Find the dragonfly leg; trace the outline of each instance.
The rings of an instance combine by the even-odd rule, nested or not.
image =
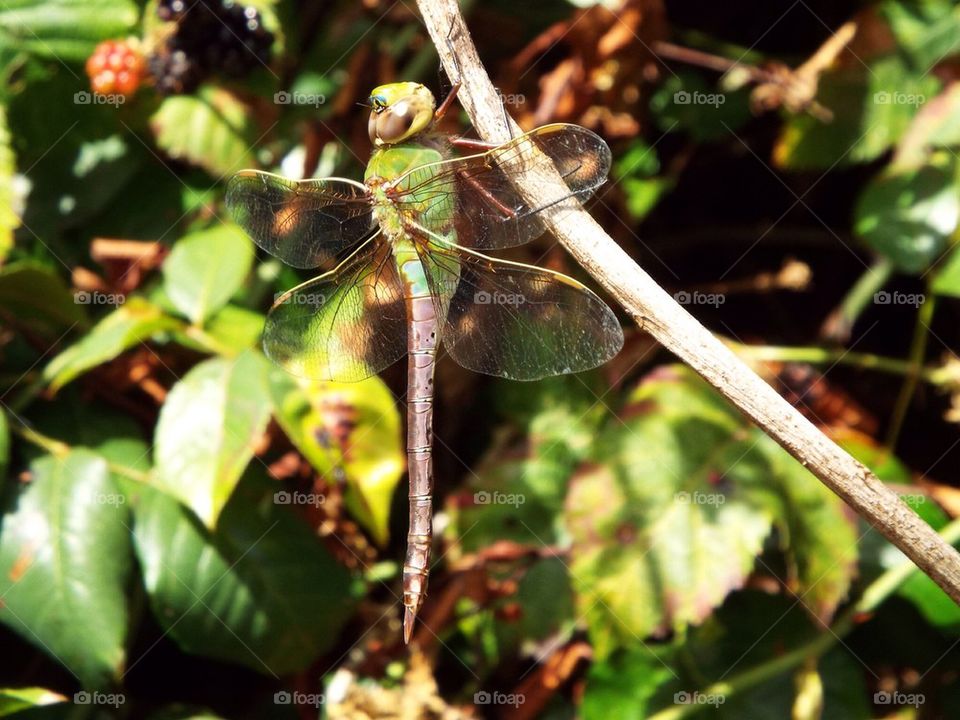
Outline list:
[[[479,139],[460,137],[451,137],[449,140],[450,144],[459,149],[470,151],[487,151],[496,148],[500,144],[484,141]]]
[[[473,177],[466,172],[461,170],[457,174],[463,181],[467,183],[491,206],[502,215],[505,220],[515,218],[517,214],[513,209],[505,205],[498,199],[486,188]]]
[[[459,79],[453,83],[447,95],[442,102],[437,108],[434,115],[434,123],[439,122],[445,115],[456,98],[462,85]]]

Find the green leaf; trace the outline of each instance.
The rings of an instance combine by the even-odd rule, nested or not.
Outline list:
[[[277,421],[293,443],[321,475],[333,478],[338,469],[342,470],[347,483],[346,501],[351,512],[381,546],[386,545],[391,501],[395,489],[405,470],[403,438],[397,403],[383,381],[377,376],[355,383],[332,383],[296,378],[274,367],[269,376]],[[341,427],[348,430],[342,435]]]
[[[829,622],[839,603],[845,599],[857,569],[858,549],[858,532],[854,516],[848,512],[842,500],[771,439],[759,430],[752,430],[757,447],[767,454],[772,468],[770,479],[778,488],[782,503],[776,522],[787,557],[789,572],[788,579],[795,593],[803,599],[804,605],[825,623]]]
[[[200,166],[213,176],[222,177],[253,164],[252,146],[256,139],[254,124],[246,106],[227,90],[207,85],[195,95],[183,95],[166,98],[150,121],[158,146],[170,156]]]
[[[951,250],[948,258],[935,271],[931,285],[931,289],[935,294],[953,297],[960,297],[960,253],[956,249]]]
[[[0,304],[10,316],[30,325],[33,331],[57,338],[71,327],[84,321],[85,316],[81,305],[75,302],[74,296],[54,271],[42,265],[28,261],[11,264],[0,268]]]
[[[956,230],[960,213],[960,200],[952,169],[934,165],[928,165],[918,169],[883,174],[871,181],[862,193],[855,211],[855,231],[870,246],[888,258],[903,272],[920,273],[943,253],[950,235]]]
[[[600,434],[594,452],[596,464],[583,467],[574,478],[566,501],[565,520],[572,538],[571,571],[580,612],[585,617],[599,658],[619,645],[633,646],[638,638],[672,629],[679,631],[703,621],[728,593],[743,584],[770,530],[778,502],[770,485],[771,464],[741,421],[708,386],[686,370],[659,371],[630,394],[628,406]]]
[[[281,675],[301,670],[336,641],[337,634],[353,610],[353,586],[348,572],[326,551],[318,537],[288,507],[272,501],[275,485],[253,473],[231,498],[215,531],[204,528],[188,510],[166,495],[145,487],[134,505],[136,527],[135,544],[151,606],[160,625],[185,652],[241,664],[268,675]]]
[[[7,121],[7,114],[5,106],[0,106],[0,263],[4,260],[15,242],[13,233],[21,224],[21,219],[17,207],[19,203],[17,198],[18,193],[14,186],[14,176],[16,172],[16,159],[11,144],[11,139]]]
[[[44,369],[44,377],[55,391],[90,369],[115,358],[126,350],[159,333],[173,330],[182,325],[180,321],[167,315],[159,308],[140,297],[131,297],[122,305],[105,317],[77,342],[56,356]]]
[[[664,661],[645,648],[639,648],[606,661],[592,664],[588,672],[581,710],[583,720],[631,720],[648,716],[650,701],[660,686],[675,677],[674,672]]]
[[[948,58],[960,49],[960,12],[950,0],[926,0],[922,2],[895,0],[888,0],[880,5],[880,10],[887,20],[898,46],[898,51],[906,55],[917,70],[925,73],[934,65]]]
[[[257,347],[264,328],[265,318],[263,314],[234,305],[227,305],[209,319],[205,327],[206,333],[213,338],[224,347],[235,353]]]
[[[898,144],[892,165],[899,169],[918,168],[929,162],[931,151],[940,148],[947,148],[960,145],[960,82],[952,82],[945,90],[922,106]]]
[[[911,68],[897,55],[889,55],[872,62],[868,68],[859,63],[822,75],[818,88],[817,101],[834,113],[832,122],[825,123],[807,114],[792,115],[787,119],[773,153],[774,162],[780,167],[792,169],[830,169],[875,160],[898,141],[922,105],[939,92],[940,82],[932,75],[920,73]]]
[[[52,60],[81,63],[91,54],[98,41],[125,35],[133,28],[139,17],[137,6],[128,0],[8,0],[0,6],[0,50],[7,49],[26,51]]]
[[[266,379],[265,358],[249,351],[234,359],[212,358],[197,365],[172,388],[161,410],[155,433],[155,484],[183,502],[209,527],[215,526],[219,515],[253,454],[253,447],[264,431],[270,415],[271,405]]]
[[[56,660],[76,676],[85,688],[107,687],[121,675],[125,659],[124,646],[128,623],[126,588],[130,569],[129,522],[125,499],[110,476],[104,459],[86,450],[76,450],[62,458],[46,456],[31,464],[32,481],[14,499],[2,521],[3,532],[0,538],[0,594],[5,599],[0,608],[0,620]]]
[[[219,225],[212,228],[189,234],[177,242],[163,265],[164,288],[171,302],[195,324],[201,324],[211,315],[223,307],[240,287],[250,272],[254,257],[253,246],[245,234],[235,225]]]
[[[67,698],[60,694],[45,688],[34,687],[30,688],[8,688],[0,689],[0,717],[9,717],[23,710],[65,702]]]

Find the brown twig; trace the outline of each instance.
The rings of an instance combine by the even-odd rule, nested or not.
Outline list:
[[[572,255],[613,296],[640,326],[694,369],[874,527],[882,533],[960,604],[960,555],[872,473],[824,435],[686,311],[625,253],[590,215],[574,202],[559,202],[543,217],[549,228]],[[502,143],[519,134],[519,128],[504,114],[499,97],[480,60],[455,0],[416,0],[447,74],[463,82],[459,97],[481,138]],[[515,179],[520,194],[539,205],[563,196],[567,190],[552,164],[543,160]]]

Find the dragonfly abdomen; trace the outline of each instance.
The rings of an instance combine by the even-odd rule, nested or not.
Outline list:
[[[402,239],[394,243],[394,253],[404,290],[408,329],[407,449],[409,484],[409,526],[403,576],[405,616],[404,621],[404,638],[409,641],[416,616],[426,594],[432,536],[432,494],[433,490],[432,445],[433,387],[439,326],[434,303],[427,286],[424,270],[416,250],[409,241]]]

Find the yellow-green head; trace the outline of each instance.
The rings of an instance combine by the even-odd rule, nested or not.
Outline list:
[[[425,129],[433,119],[436,103],[433,94],[422,84],[411,82],[383,84],[372,91],[369,100],[372,108],[368,126],[370,138],[375,146],[390,145],[402,142],[416,135]]]

